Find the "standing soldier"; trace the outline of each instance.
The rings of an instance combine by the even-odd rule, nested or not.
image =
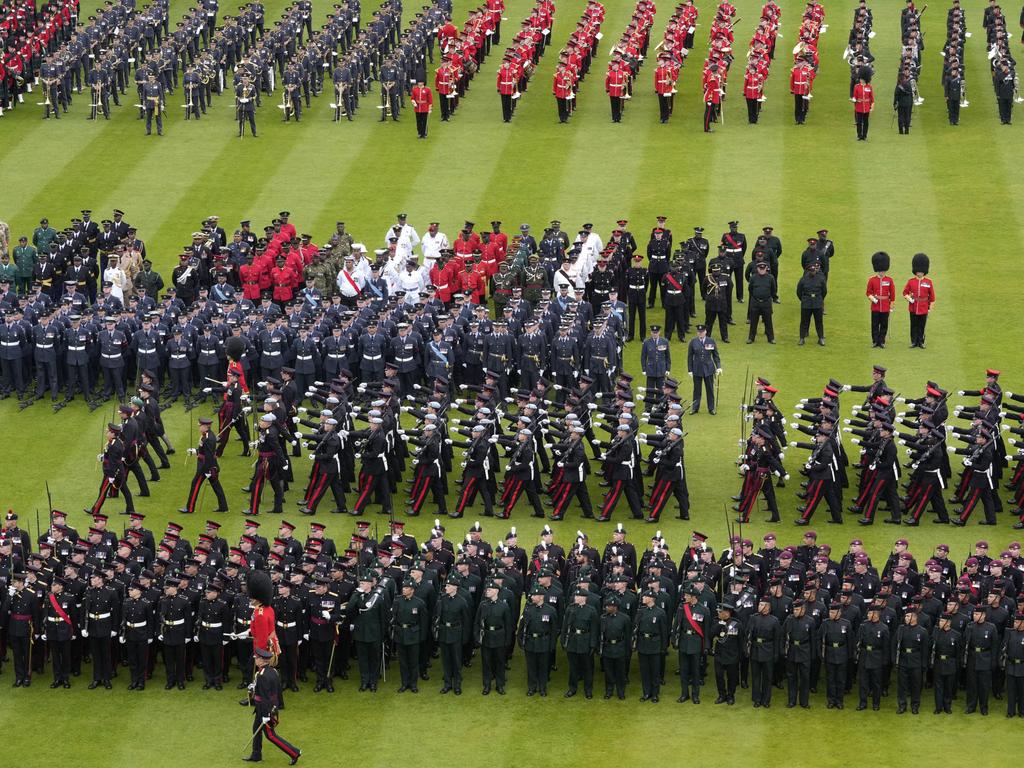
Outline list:
[[[604,700],[612,699],[613,692],[619,700],[624,700],[632,633],[628,612],[624,613],[619,611],[623,606],[622,599],[614,593],[605,598],[605,612],[600,619],[600,637],[598,649],[605,678]]]
[[[489,581],[485,584],[484,597],[478,608],[474,624],[476,635],[475,639],[481,650],[482,672],[483,678],[482,695],[488,695],[493,681],[498,695],[504,695],[506,679],[505,668],[507,649],[513,642],[515,635],[515,623],[509,603],[499,598],[500,590],[497,582]]]
[[[798,345],[804,345],[809,330],[811,318],[814,320],[819,346],[825,346],[825,339],[823,321],[824,298],[827,293],[827,284],[825,276],[819,271],[819,265],[816,261],[810,263],[797,285],[796,295],[800,302],[801,314]]]
[[[419,654],[429,629],[429,619],[427,605],[421,598],[415,595],[416,583],[412,578],[407,578],[403,581],[401,594],[395,601],[392,607],[391,622],[394,643],[396,647],[399,659],[401,682],[398,692],[410,691],[414,694],[418,692],[417,681],[420,668]]]
[[[843,606],[836,596],[829,606],[828,618],[823,621],[819,631],[821,642],[821,656],[825,666],[827,690],[827,708],[844,709],[843,701],[846,690],[847,669],[852,657],[852,652],[854,645],[852,622],[842,616]],[[822,557],[827,564],[828,557],[819,556],[819,561]]]
[[[360,681],[359,692],[367,691],[376,692],[383,663],[383,646],[386,634],[387,610],[383,593],[373,588],[373,574],[367,570],[358,577],[358,586],[350,601],[349,614],[352,618],[352,638],[355,643],[359,667]]]
[[[620,59],[616,56],[610,63],[605,82],[605,89],[610,98],[612,123],[621,123],[623,104],[629,88],[629,75],[626,68],[622,68]]]
[[[792,614],[786,618],[782,631],[788,683],[788,699],[787,708],[795,707],[799,698],[799,705],[805,709],[809,708],[810,676],[812,661],[817,651],[817,629],[815,619],[806,614],[806,605],[803,598],[797,598],[791,603]]]
[[[196,457],[196,471],[191,485],[187,502],[185,507],[177,510],[182,513],[189,514],[194,513],[203,482],[207,480],[217,496],[218,506],[215,512],[228,512],[228,504],[219,477],[219,463],[217,459],[217,440],[211,433],[212,418],[200,418],[198,422],[199,426],[199,440],[196,447],[191,447],[187,450],[188,454]]]
[[[666,286],[662,281],[664,275],[669,272],[669,260],[671,255],[672,245],[671,237],[667,235],[663,227],[659,226],[652,230],[651,237],[647,245],[649,292],[647,302],[647,309],[655,307],[655,299],[660,286],[663,300]],[[668,324],[666,318],[666,332]]]
[[[463,660],[463,647],[470,632],[471,610],[466,598],[461,594],[459,578],[453,574],[446,582],[443,595],[436,602],[432,619],[434,637],[439,646],[443,670],[443,685],[439,693],[446,694],[452,690],[457,695],[461,695]]]
[[[135,579],[130,585],[122,607],[121,641],[125,646],[125,653],[131,680],[127,690],[144,690],[146,677],[149,648],[154,636],[155,613],[153,603],[143,597],[143,584]]]
[[[162,116],[164,105],[163,85],[157,83],[155,74],[150,74],[142,90],[146,115],[146,135],[151,135],[152,123],[155,115],[158,135],[162,135]]]
[[[579,683],[582,679],[585,697],[589,699],[593,697],[594,654],[598,647],[600,636],[600,621],[597,609],[588,603],[589,590],[584,587],[577,587],[573,593],[573,603],[566,609],[561,628],[561,643],[566,653],[569,665],[568,688],[564,697],[569,698],[577,694]]]
[[[251,82],[251,78],[247,75],[243,75],[240,83],[235,87],[236,105],[236,117],[238,124],[238,137],[242,137],[244,133],[244,123],[248,121],[252,137],[256,138],[255,103],[257,97],[256,88]]]
[[[931,665],[935,704],[934,714],[945,713],[952,714],[952,701],[955,693],[960,667],[960,661],[963,655],[963,638],[960,632],[953,628],[954,613],[943,613],[939,618],[931,639]]]
[[[1005,679],[1007,699],[1007,718],[1015,716],[1024,717],[1024,612],[1018,611],[1013,617],[1012,627],[1007,629],[1004,636],[1001,654],[1001,662],[1005,672]]]
[[[711,124],[717,121],[721,105],[723,90],[723,78],[719,73],[720,63],[712,62],[704,76],[703,95],[703,100],[705,107],[703,122],[705,134],[714,132]]]
[[[531,588],[529,601],[523,610],[518,629],[518,641],[526,656],[527,679],[528,683],[527,696],[533,696],[536,692],[542,697],[547,697],[547,685],[551,669],[551,655],[555,649],[559,631],[557,610],[546,601],[546,590],[538,583]]]
[[[4,609],[6,625],[5,636],[11,648],[14,661],[14,680],[13,687],[29,687],[31,683],[30,659],[34,636],[39,633],[41,622],[41,604],[40,597],[33,589],[26,586],[26,575],[22,571],[12,574],[11,583],[8,589],[9,597],[5,602]]]
[[[999,643],[998,631],[993,623],[987,621],[987,607],[983,603],[973,606],[973,622],[968,624],[964,633],[964,652],[966,660],[966,714],[972,714],[977,708],[983,716],[988,714],[988,702],[992,689],[992,670],[996,668]]]
[[[763,320],[766,338],[769,344],[775,344],[773,321],[773,304],[778,301],[778,290],[776,277],[769,270],[769,262],[764,260],[758,260],[752,263],[754,268],[748,280],[748,287],[750,303],[748,310],[749,329],[747,343],[752,344],[756,336],[759,323]]]
[[[687,307],[689,302],[686,294],[688,283],[687,277],[682,264],[678,261],[673,261],[670,269],[667,265],[660,277],[662,303],[665,311],[665,338],[671,341],[674,330],[679,340],[685,340],[685,336],[689,329],[689,318]],[[654,262],[654,257],[652,257],[652,269]],[[655,273],[651,273],[652,281]],[[653,301],[653,291],[651,295]]]
[[[70,688],[71,664],[71,645],[72,637],[77,634],[79,621],[75,595],[64,592],[68,584],[60,575],[54,575],[50,587],[50,591],[41,607],[42,624],[40,640],[48,644],[53,666],[53,679],[49,688]]]
[[[673,645],[677,648],[681,689],[677,702],[682,703],[692,698],[694,704],[700,704],[701,668],[705,653],[710,647],[710,637],[714,631],[723,630],[725,623],[723,618],[714,630],[709,626],[710,618],[706,612],[706,607],[699,602],[700,590],[691,586],[685,591],[683,600],[675,613],[671,636]],[[729,696],[723,694],[725,679],[725,671],[723,666],[720,677],[719,690],[719,702],[728,700]],[[736,668],[732,667],[732,690],[736,684]],[[719,664],[716,658],[716,676],[719,676]],[[738,638],[733,639],[738,655]],[[723,665],[730,662],[722,661]]]
[[[433,92],[425,83],[422,79],[418,79],[416,84],[411,91],[411,99],[415,115],[418,138],[422,139],[427,137],[427,126],[428,118],[433,106]]]
[[[627,300],[629,317],[628,326],[627,343],[635,338],[635,320],[639,314],[639,324],[641,329],[646,326],[646,295],[649,284],[648,271],[643,265],[643,253],[636,253],[633,257],[633,263],[626,271]]]
[[[193,614],[190,602],[177,591],[181,581],[177,578],[169,577],[164,580],[164,596],[160,598],[157,610],[159,631],[158,640],[162,641],[166,674],[165,691],[176,687],[180,690],[185,690],[186,671],[185,667],[186,653],[186,644],[192,640],[193,632],[192,624]]]
[[[888,626],[880,621],[881,606],[873,602],[867,609],[867,621],[860,625],[857,634],[854,659],[858,664],[859,690],[859,700],[857,711],[866,710],[869,695],[872,700],[872,709],[876,711],[880,709],[880,703],[883,685],[883,675],[890,652],[890,631]]]
[[[912,270],[914,275],[904,287],[902,295],[907,300],[910,317],[910,328],[911,348],[925,348],[925,328],[930,308],[935,302],[934,280],[927,277],[930,264],[928,256],[923,253],[917,253],[912,260]]]
[[[856,132],[858,141],[866,141],[869,128],[869,118],[874,106],[874,98],[873,89],[870,84],[871,72],[869,68],[864,67],[860,70],[858,83],[854,86],[852,99],[854,103]]]
[[[750,661],[751,687],[753,707],[770,707],[773,682],[774,666],[780,654],[782,633],[778,619],[771,612],[771,597],[766,594],[759,599],[756,613],[749,618],[746,630],[746,654]]]
[[[642,684],[642,694],[640,701],[658,702],[661,682],[661,658],[668,646],[669,638],[669,622],[663,609],[654,603],[658,593],[653,589],[647,589],[642,593],[641,602],[634,623],[635,648],[638,658]]]
[[[706,391],[708,408],[708,412],[713,416],[716,412],[716,405],[714,391],[714,378],[722,373],[721,362],[716,342],[707,333],[707,328],[703,325],[696,326],[697,336],[690,341],[688,348],[687,370],[693,381],[693,392],[691,413],[695,414],[699,411],[702,393],[702,388]]]
[[[216,580],[210,580],[204,588],[204,599],[200,601],[196,609],[194,641],[198,643],[204,678],[203,690],[222,690],[224,650],[226,631],[231,616],[227,604],[220,598],[222,585]]]
[[[641,368],[646,377],[646,388],[649,393],[661,391],[666,376],[670,373],[671,365],[671,354],[669,341],[660,336],[661,327],[653,324],[650,328],[650,336],[642,343],[640,362]]]
[[[866,294],[871,304],[871,325],[872,347],[884,349],[888,331],[889,319],[896,296],[894,280],[887,275],[890,265],[890,256],[885,252],[879,251],[872,255],[871,260],[873,269],[875,273],[867,282]]]
[[[88,686],[90,690],[102,686],[108,690],[112,688],[111,679],[113,673],[111,647],[111,638],[116,636],[116,628],[120,622],[118,600],[116,591],[105,583],[105,578],[100,570],[94,570],[90,576],[90,586],[83,596],[81,636],[89,641],[89,653],[93,662],[93,679]]]
[[[919,711],[921,694],[924,680],[924,673],[929,655],[929,632],[918,624],[918,612],[910,606],[904,616],[904,624],[897,628],[892,650],[893,666],[897,668],[898,682],[898,705],[897,714],[905,713],[909,696],[911,713],[917,715]]]
[[[806,58],[800,58],[794,65],[791,71],[790,84],[790,90],[794,97],[794,114],[796,124],[801,125],[805,122],[809,107],[815,71],[811,61]]]
[[[736,607],[732,602],[724,602],[717,605],[718,623],[710,629],[710,652],[714,657],[714,666],[718,696],[715,703],[733,705],[735,701],[735,692],[739,679],[739,667],[741,655],[741,639],[743,627],[735,617]]]

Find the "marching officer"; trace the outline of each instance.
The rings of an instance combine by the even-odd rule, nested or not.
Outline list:
[[[640,365],[643,372],[646,377],[646,387],[648,394],[661,391],[666,376],[671,372],[671,353],[669,341],[661,337],[661,327],[653,324],[650,328],[650,336],[644,341],[641,348]]]
[[[215,512],[228,512],[228,504],[219,477],[219,463],[217,457],[217,440],[211,433],[212,418],[200,418],[198,422],[199,428],[199,440],[196,447],[191,447],[186,451],[190,455],[196,457],[196,468],[186,505],[177,511],[186,514],[194,513],[203,482],[208,480],[218,500],[218,506]]]
[[[627,269],[625,274],[627,290],[627,302],[629,315],[627,341],[631,341],[635,338],[636,319],[639,314],[639,324],[641,329],[646,326],[646,297],[649,284],[648,269],[643,266],[643,254],[637,252],[633,257],[633,264]]]
[[[714,390],[714,381],[716,376],[722,373],[721,362],[716,342],[707,333],[705,325],[696,325],[697,335],[689,342],[687,365],[688,373],[693,380],[693,392],[691,413],[695,414],[699,411],[702,392],[702,388],[706,391],[708,411],[713,416],[716,412],[716,406]]]

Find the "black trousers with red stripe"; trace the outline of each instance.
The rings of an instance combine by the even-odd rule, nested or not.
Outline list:
[[[490,480],[484,477],[472,476],[467,476],[455,512],[455,517],[462,517],[468,507],[472,506],[478,493],[482,498],[484,506],[484,516],[493,516],[493,504],[494,500]]]
[[[658,476],[651,491],[649,506],[650,510],[649,516],[655,521],[659,520],[670,497],[674,497],[677,502],[680,520],[688,518],[689,512],[689,503],[688,490],[685,477],[678,480],[674,480]]]
[[[277,460],[273,458],[261,458],[257,462],[251,484],[252,490],[250,506],[250,513],[258,514],[264,488],[269,484],[274,491],[274,506],[272,511],[278,513],[282,511],[284,496],[284,490],[277,464]]]
[[[578,501],[584,518],[593,519],[593,511],[592,504],[586,484],[577,480],[571,480],[560,483],[552,490],[552,498],[554,502],[554,508],[552,512],[552,518],[558,520],[562,519],[570,501],[574,496]]]
[[[878,504],[885,498],[890,508],[890,520],[901,521],[901,509],[897,489],[898,480],[889,473],[877,472],[872,482],[863,509],[863,515],[865,519],[873,521]]]
[[[91,510],[92,514],[100,512],[107,498],[117,496],[120,491],[125,501],[125,511],[130,513],[134,511],[133,497],[125,481],[127,476],[123,470],[116,477],[112,478],[104,476],[99,491],[98,496]]]
[[[742,496],[739,506],[741,516],[744,522],[749,522],[751,512],[755,506],[759,495],[763,494],[773,522],[779,521],[780,515],[770,474],[768,472],[748,471],[743,485]],[[810,486],[807,493],[810,499]]]
[[[383,513],[389,513],[391,509],[391,490],[387,475],[376,475],[361,471],[359,478],[359,494],[354,509],[357,514],[361,514],[366,507],[375,497],[375,493],[379,493]]]
[[[524,490],[533,509],[533,515],[540,518],[545,516],[535,484],[529,475],[513,475],[507,477],[501,501],[504,506],[503,517],[508,518]]]
[[[832,521],[838,523],[842,523],[842,512],[838,494],[835,488],[835,482],[827,478],[808,481],[806,501],[804,511],[801,515],[801,519],[809,522],[820,501],[825,500],[829,507]]]
[[[975,507],[980,502],[983,507],[986,524],[996,525],[996,511],[993,497],[994,491],[987,484],[987,476],[981,475],[978,483],[972,482],[965,496],[963,508],[959,516],[960,521],[966,523]]]
[[[410,501],[412,512],[418,515],[425,501],[428,491],[431,492],[439,514],[448,514],[447,506],[441,478],[437,476],[431,476],[424,467],[420,466],[417,471],[412,490]]]
[[[343,486],[339,473],[324,470],[319,464],[314,464],[305,499],[305,505],[311,512],[316,512],[318,505],[326,494],[327,490],[330,489],[335,499],[336,512],[347,512],[347,506]]]
[[[931,472],[927,472],[912,485],[907,498],[906,507],[907,513],[915,522],[919,520],[924,511],[930,504],[939,521],[948,522],[948,515],[942,493],[942,487],[937,476]]]
[[[270,722],[263,724],[261,715],[257,712],[254,717],[253,728],[252,757],[262,757],[262,738],[265,734],[268,741],[282,751],[292,760],[299,755],[300,750],[277,734]]]
[[[642,501],[634,479],[613,479],[611,487],[606,495],[599,519],[604,522],[609,520],[621,496],[625,494],[629,506],[634,520],[643,518],[642,509]]]
[[[209,480],[210,487],[213,489],[218,501],[218,511],[226,511],[228,506],[224,491],[219,479],[219,471],[215,468],[209,473],[199,471],[195,473],[190,489],[186,507],[188,513],[193,513],[199,497],[201,488],[205,480]]]

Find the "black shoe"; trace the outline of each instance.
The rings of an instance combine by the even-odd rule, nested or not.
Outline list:
[[[261,762],[262,760],[261,756],[255,755],[250,755],[250,756],[243,758],[242,757],[243,761],[250,762]]]

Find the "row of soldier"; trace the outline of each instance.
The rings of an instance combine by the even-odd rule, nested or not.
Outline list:
[[[14,687],[26,686],[52,662],[52,688],[68,688],[90,658],[93,666],[90,688],[111,688],[119,666],[129,667],[129,690],[142,690],[162,655],[168,688],[184,689],[199,666],[207,689],[221,690],[236,660],[242,689],[252,680],[252,573],[269,571],[274,593],[263,598],[273,611],[283,686],[294,692],[314,673],[314,692],[334,692],[334,678],[347,679],[352,660],[357,661],[361,691],[375,692],[396,657],[400,674],[397,692],[417,692],[439,656],[442,670],[441,694],[462,694],[465,670],[480,650],[482,694],[504,694],[516,644],[524,651],[527,695],[546,696],[561,644],[568,663],[567,697],[595,695],[595,668],[604,672],[604,698],[625,698],[633,655],[637,658],[642,700],[657,703],[675,654],[681,702],[700,703],[701,690],[714,672],[718,704],[734,705],[739,688],[750,688],[754,708],[769,708],[774,688],[787,683],[787,707],[807,707],[823,676],[828,708],[840,709],[857,682],[858,709],[879,709],[896,671],[897,714],[919,713],[926,684],[934,686],[934,714],[949,713],[960,691],[965,691],[965,712],[988,715],[990,698],[1006,699],[1006,717],[1024,716],[1024,561],[1017,541],[992,558],[987,541],[979,540],[959,571],[944,543],[919,567],[906,539],[897,539],[881,568],[854,538],[840,560],[808,530],[799,544],[782,548],[770,532],[756,552],[752,541],[735,535],[717,556],[706,535],[696,530],[676,561],[659,530],[640,557],[620,524],[600,554],[581,530],[567,551],[545,525],[531,554],[521,547],[514,526],[493,548],[475,522],[462,542],[448,540],[439,519],[421,547],[397,520],[379,543],[361,520],[342,553],[317,522],[301,544],[291,523],[283,520],[271,542],[261,536],[257,522],[248,520],[235,547],[220,536],[220,524],[209,520],[194,547],[178,524],[168,524],[158,544],[137,513],[119,540],[98,514],[83,539],[56,510],[35,551],[14,513],[7,514],[0,542],[6,588],[0,610],[3,642],[14,652]]]

